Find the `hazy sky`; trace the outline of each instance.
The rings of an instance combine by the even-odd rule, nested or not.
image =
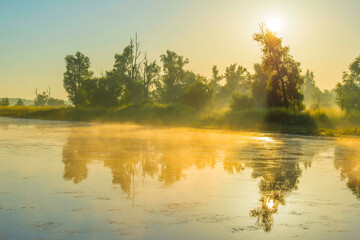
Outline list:
[[[34,88],[41,90],[51,85],[53,97],[65,98],[66,94],[61,84],[65,67],[64,58],[66,54],[73,54],[78,50],[90,57],[92,68],[96,75],[111,69],[114,61],[114,54],[123,50],[136,31],[141,41],[142,50],[147,52],[149,58],[159,61],[159,55],[170,49],[190,59],[189,69],[210,77],[212,65],[217,64],[222,72],[228,64],[239,63],[252,72],[253,63],[260,61],[260,49],[252,39],[252,34],[258,30],[258,23],[267,19],[271,16],[276,16],[283,21],[283,29],[279,34],[290,47],[291,53],[297,61],[301,62],[304,71],[308,68],[314,71],[317,83],[322,88],[333,88],[337,82],[341,80],[342,71],[360,54],[360,0],[292,0],[274,1],[262,0],[245,1],[239,0],[106,0],[101,1],[95,0],[31,0],[0,0],[0,97],[17,97],[34,98]]]

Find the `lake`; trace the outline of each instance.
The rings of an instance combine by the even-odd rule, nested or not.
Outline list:
[[[328,138],[324,137],[193,129],[111,124],[93,124],[0,118],[0,239],[247,239],[358,239],[360,232],[360,138]]]

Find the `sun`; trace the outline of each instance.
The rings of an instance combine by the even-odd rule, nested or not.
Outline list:
[[[282,32],[284,27],[284,23],[282,19],[278,16],[269,16],[265,21],[265,23],[269,30],[276,33],[280,33]]]

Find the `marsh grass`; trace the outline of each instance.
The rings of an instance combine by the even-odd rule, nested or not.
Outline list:
[[[92,122],[113,122],[147,124],[153,125],[174,126],[187,126],[203,128],[211,128],[237,130],[259,131],[306,134],[317,134],[327,136],[354,135],[360,135],[360,112],[354,112],[345,114],[340,111],[334,110],[309,110],[300,112],[284,108],[273,108],[269,109],[259,108],[253,108],[236,111],[231,111],[230,109],[218,110],[206,110],[198,111],[191,107],[180,104],[142,104],[140,105],[129,105],[116,108],[88,108],[82,107],[78,108],[72,107],[39,107],[27,106],[17,107],[13,106],[9,107],[0,107],[0,116],[6,117],[69,121]]]

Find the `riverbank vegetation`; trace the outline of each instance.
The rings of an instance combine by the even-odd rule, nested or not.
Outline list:
[[[145,124],[169,125],[285,132],[320,134],[324,135],[353,134],[359,135],[360,99],[360,56],[351,64],[348,71],[344,72],[343,79],[333,90],[321,90],[316,85],[314,73],[308,69],[303,75],[299,63],[291,56],[289,47],[281,45],[283,40],[267,29],[266,25],[261,24],[259,33],[254,34],[253,39],[259,44],[262,55],[262,62],[254,64],[252,75],[245,67],[236,63],[229,65],[221,75],[217,66],[213,66],[211,79],[186,69],[189,60],[183,56],[169,50],[160,56],[160,64],[150,60],[140,52],[140,43],[136,36],[122,52],[115,54],[113,68],[98,76],[94,76],[89,58],[80,52],[65,57],[66,68],[64,73],[63,84],[72,105],[67,107],[63,100],[51,97],[50,87],[41,93],[35,91],[34,107],[24,106],[20,98],[15,106],[9,106],[7,98],[1,99],[0,116],[56,120],[108,122],[131,122]]]

